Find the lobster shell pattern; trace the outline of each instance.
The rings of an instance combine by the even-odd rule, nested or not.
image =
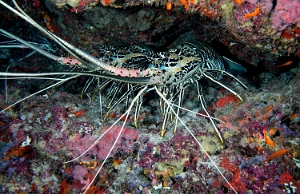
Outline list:
[[[102,60],[116,67],[120,67],[128,69],[137,69],[143,71],[150,68],[149,73],[144,77],[150,77],[153,79],[147,84],[152,85],[156,85],[173,86],[184,85],[188,83],[192,83],[203,78],[203,71],[209,76],[216,80],[220,80],[222,77],[222,73],[225,69],[222,57],[207,43],[194,40],[191,40],[178,44],[164,52],[155,52],[148,47],[140,45],[135,45],[115,47],[116,46],[101,47],[100,50]]]

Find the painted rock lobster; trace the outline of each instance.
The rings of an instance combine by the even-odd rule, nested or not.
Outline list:
[[[104,46],[100,47],[100,60],[77,48],[43,28],[32,19],[13,1],[17,9],[13,8],[1,0],[1,4],[37,28],[69,53],[75,57],[75,59],[64,58],[53,55],[42,48],[20,38],[2,29],[0,31],[2,35],[19,42],[25,47],[30,48],[39,53],[62,64],[76,65],[86,69],[81,72],[28,73],[18,73],[0,72],[0,75],[12,78],[21,76],[33,78],[38,77],[62,75],[70,76],[59,81],[13,104],[10,107],[30,97],[48,89],[83,75],[106,80],[98,84],[97,92],[101,91],[109,85],[111,89],[107,95],[110,100],[107,106],[106,115],[112,111],[121,101],[128,101],[128,108],[122,116],[127,120],[130,112],[135,106],[134,117],[134,124],[138,128],[138,117],[143,101],[143,96],[150,91],[156,92],[160,98],[160,109],[164,117],[160,135],[164,136],[167,131],[166,126],[168,121],[175,117],[174,134],[179,122],[191,135],[233,191],[235,190],[226,179],[216,164],[187,126],[182,120],[179,115],[180,110],[187,110],[181,107],[181,103],[184,101],[185,89],[191,85],[196,86],[197,95],[201,105],[205,113],[203,116],[209,119],[213,126],[222,144],[224,139],[214,123],[216,119],[211,116],[206,109],[199,79],[205,78],[213,82],[226,89],[236,96],[241,100],[243,99],[234,91],[220,82],[223,75],[229,76],[246,88],[247,87],[231,74],[229,72],[233,71],[238,72],[243,72],[245,71],[241,66],[230,60],[221,56],[208,44],[197,40],[190,40],[184,41],[163,52],[155,52],[151,48],[142,45]],[[123,122],[122,127],[117,136],[115,142],[90,183],[85,192],[89,189],[113,150],[116,143],[120,137],[126,122]],[[85,151],[79,156],[65,163],[72,162],[80,158],[96,145],[115,124],[121,120],[119,119],[104,133]],[[86,91],[89,86],[89,84],[82,90]],[[121,89],[126,85],[127,87],[126,91]]]

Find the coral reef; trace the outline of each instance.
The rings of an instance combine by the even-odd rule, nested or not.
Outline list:
[[[53,12],[59,15],[59,20],[56,21],[63,30],[67,32],[77,31],[76,37],[71,36],[72,33],[68,33],[70,40],[75,43],[85,42],[85,48],[87,43],[114,44],[116,39],[125,43],[134,42],[144,43],[161,47],[166,47],[174,38],[188,31],[193,31],[195,37],[205,40],[209,40],[214,39],[230,49],[231,54],[244,61],[255,66],[262,65],[269,69],[273,66],[277,65],[276,61],[282,56],[298,55],[300,51],[298,47],[300,32],[300,25],[298,19],[300,16],[300,3],[296,0],[289,1],[279,0],[275,2],[270,0],[263,0],[259,1],[251,0],[240,1],[228,0],[181,1],[175,0],[166,1],[169,8],[164,8],[166,2],[157,0],[153,1],[96,1],[78,1],[46,1],[47,7]],[[131,8],[139,5],[146,6],[142,8]],[[69,5],[71,12],[68,12],[65,5]],[[148,6],[156,5],[158,8],[154,9]]]
[[[96,156],[101,159],[104,160],[108,154],[115,141],[118,134],[120,133],[121,129],[122,129],[121,135],[112,151],[114,151],[108,156],[113,157],[114,155],[118,150],[119,149],[123,149],[125,153],[129,151],[132,143],[130,143],[134,141],[138,138],[139,132],[136,130],[127,128],[123,128],[123,130],[121,126],[114,126],[111,130],[108,126],[103,128],[104,132],[108,130],[109,128],[109,130],[103,137],[103,141],[101,141],[88,152],[87,155],[84,159],[85,161],[89,161],[89,159],[85,160],[86,157],[92,157],[88,155]],[[82,135],[77,133],[74,137],[69,140],[66,141],[67,149],[71,151],[74,157],[78,156],[83,153],[86,149],[88,149],[97,138],[94,137],[88,134],[82,137]]]
[[[161,49],[169,46],[177,38],[188,32],[197,39],[208,41],[214,40],[215,45],[222,53],[225,47],[230,52],[224,53],[239,59],[245,63],[275,72],[278,71],[278,66],[291,61],[290,66],[295,67],[297,58],[300,54],[299,44],[300,29],[298,19],[300,15],[299,1],[295,0],[287,2],[283,0],[274,1],[268,0],[257,1],[253,0],[237,1],[233,0],[173,1],[166,2],[172,5],[170,11],[165,8],[166,1],[97,1],[46,1],[38,6],[34,6],[32,1],[22,4],[23,8],[41,24],[44,24],[47,29],[55,33],[71,43],[91,53],[95,56],[99,55],[98,46],[103,44],[132,43],[141,43]],[[2,26],[13,26],[9,23],[17,19],[9,13],[1,16],[10,18],[2,22]],[[24,37],[30,32],[23,31]]]
[[[300,25],[299,21],[300,11],[300,2],[296,0],[286,1],[282,0],[278,0],[280,1],[277,1],[274,11],[271,18],[272,20],[272,28],[281,30],[285,30],[289,25],[295,25],[299,27]]]
[[[300,5],[299,0],[178,0],[159,1],[155,0],[144,1],[134,0],[117,1],[103,0],[52,0],[43,2],[38,0],[28,0],[21,3],[22,8],[47,29],[94,56],[99,57],[99,45],[122,43],[128,44],[141,43],[162,51],[171,46],[175,38],[195,37],[201,40],[211,41],[219,52],[240,60],[247,68],[249,73],[238,77],[249,86],[246,91],[229,78],[223,78],[222,83],[241,94],[243,102],[238,101],[236,97],[215,84],[200,81],[209,113],[222,121],[217,125],[224,139],[224,145],[220,143],[210,121],[199,116],[196,112],[203,113],[194,88],[186,88],[184,101],[181,105],[195,112],[186,113],[183,109],[179,115],[208,152],[234,188],[241,193],[300,193],[300,156],[299,149],[300,133],[299,129],[300,121],[300,71],[299,67]],[[83,76],[64,85],[27,99],[0,114],[0,193],[80,193],[89,185],[121,129],[122,122],[110,129],[116,119],[120,118],[127,106],[126,102],[120,103],[108,116],[102,113],[98,102],[91,97],[79,98],[86,83],[91,83],[90,88],[97,87]],[[183,126],[179,123],[177,132],[172,134],[174,122],[167,123],[167,136],[163,138],[158,135],[163,121],[159,108],[159,99],[148,92],[140,112],[139,127],[134,129],[134,119],[129,119],[108,160],[88,192],[93,193],[153,193],[157,192],[174,193],[233,193],[231,189]],[[16,33],[23,38],[44,44],[51,51],[55,51],[57,55],[67,55],[51,42],[46,40],[13,14],[0,7],[0,26]],[[8,81],[8,96],[1,87],[0,104],[1,109],[50,83],[38,80]],[[9,67],[8,71],[21,72],[34,72],[67,71],[68,67],[61,66],[44,58],[33,55]],[[1,49],[0,54],[1,71],[7,71],[7,64],[28,54],[28,51]],[[84,156],[71,163],[63,163],[81,154],[97,139],[107,132]],[[102,107],[105,111],[109,101],[104,90],[102,98]],[[107,121],[102,123],[105,116]]]
[[[235,103],[235,98],[225,91],[212,85],[203,84],[203,90],[212,114],[222,120],[218,125],[224,138],[225,145],[221,144],[211,126],[210,122],[194,113],[182,114],[181,117],[209,153],[234,188],[241,193],[251,192],[255,193],[272,192],[280,193],[284,190],[299,193],[300,189],[298,162],[300,155],[298,148],[300,135],[299,130],[299,105],[298,96],[300,95],[299,68],[277,75],[265,73],[260,75],[261,86],[257,88],[253,83],[248,82],[248,90],[243,89],[230,79],[223,79],[224,83],[242,95],[244,102]],[[102,124],[98,102],[82,99],[78,95],[68,92],[68,84],[60,88],[63,92],[52,90],[41,96],[35,96],[21,103],[19,107],[15,107],[2,114],[0,123],[1,157],[0,176],[5,177],[5,184],[1,184],[3,192],[8,193],[24,192],[63,193],[78,193],[87,187],[107,153],[121,128],[117,125],[111,130],[86,154],[78,160],[66,164],[62,163],[77,156],[86,150],[90,144],[108,129],[115,120],[122,115],[118,113],[123,109],[123,103],[116,107],[115,112],[108,117],[107,126]],[[102,192],[115,193],[120,191],[133,193],[152,192],[156,190],[175,193],[185,192],[190,193],[194,192],[203,193],[207,192],[224,193],[231,192],[228,185],[218,173],[215,168],[180,123],[176,134],[172,134],[172,123],[168,124],[167,136],[163,138],[158,135],[162,121],[159,111],[153,111],[153,107],[160,105],[156,99],[149,96],[149,103],[143,106],[140,113],[148,115],[141,120],[139,129],[130,128],[133,122],[129,121],[108,160],[89,192]],[[201,109],[193,88],[187,88],[189,97],[183,102],[182,106],[198,111]],[[10,96],[9,101],[14,101],[20,98],[21,92],[28,84],[10,82],[8,94],[19,94]],[[5,99],[2,95],[0,105],[4,106]],[[104,95],[102,100],[105,105],[108,100]],[[245,82],[245,78],[239,77]]]

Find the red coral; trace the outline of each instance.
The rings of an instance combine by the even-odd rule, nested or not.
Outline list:
[[[233,173],[234,174],[234,178],[233,179],[230,183],[235,190],[240,193],[243,193],[247,191],[246,185],[245,183],[241,181],[240,176],[240,171],[238,167],[230,163],[230,162],[229,158],[225,157],[220,164],[220,166],[224,168],[228,171]],[[229,189],[230,189],[230,187],[227,183],[225,186]]]
[[[245,183],[241,181],[240,176],[240,172],[241,171],[237,170],[235,171],[234,172],[234,177],[232,181],[230,183],[235,190],[240,193],[245,193],[248,189],[246,187]],[[226,185],[227,188],[230,188],[229,185]]]
[[[59,194],[66,194],[70,193],[70,186],[67,182],[63,180],[60,185],[60,189]]]
[[[226,169],[228,171],[234,171],[238,170],[237,166],[234,165],[230,163],[230,162],[229,158],[225,157],[225,159],[224,157],[221,163],[220,162],[220,167],[222,167]]]
[[[31,186],[31,193],[36,193],[37,191],[37,186],[34,182]]]
[[[280,175],[279,179],[279,183],[283,186],[284,186],[284,183],[288,183],[288,185],[291,181],[292,183],[294,184],[292,185],[297,187],[297,192],[298,190],[297,194],[300,190],[300,182],[296,181],[291,174],[287,173],[282,173],[284,174]]]
[[[86,109],[82,109],[80,110],[75,112],[75,116],[78,117],[84,116],[84,115],[86,111]]]
[[[32,147],[31,146],[27,146],[25,147],[20,147],[9,150],[5,158],[2,159],[3,162],[4,160],[4,162],[9,160],[13,157],[24,157],[30,153],[32,149]]]
[[[292,175],[291,175],[288,173],[284,173],[280,176],[279,181],[279,183],[282,185],[284,185],[284,183],[289,183],[293,181],[291,180],[294,180]]]
[[[282,37],[288,39],[292,39],[294,37],[294,33],[289,29],[288,28],[283,32]]]
[[[213,184],[214,187],[217,188],[221,188],[222,184],[221,181],[217,180],[215,180]]]
[[[220,98],[216,103],[216,106],[219,108],[224,106],[228,103],[234,102],[237,103],[239,102],[239,99],[234,95],[230,93],[231,94],[228,94],[224,97]]]
[[[73,170],[71,168],[67,167],[64,172],[69,175],[73,174]]]

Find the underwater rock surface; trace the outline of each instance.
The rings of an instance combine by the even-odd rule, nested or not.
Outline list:
[[[224,138],[225,144],[220,143],[216,134],[209,121],[201,117],[195,112],[202,112],[193,88],[186,88],[187,96],[181,106],[197,111],[189,114],[182,110],[181,118],[200,141],[233,186],[240,193],[276,193],[292,191],[299,193],[300,189],[299,178],[299,164],[300,155],[299,151],[300,135],[299,127],[300,117],[299,101],[300,89],[299,68],[295,68],[290,71],[280,74],[263,73],[259,75],[259,87],[246,77],[237,77],[249,87],[247,91],[227,77],[221,81],[239,93],[243,97],[243,102],[233,102],[231,96],[226,103],[227,91],[213,84],[204,84],[203,88],[208,108],[211,114],[225,122],[220,122],[218,126]],[[107,123],[103,123],[98,101],[80,98],[70,86],[75,86],[75,80],[56,90],[49,90],[45,94],[32,97],[1,114],[0,131],[1,159],[0,173],[2,182],[1,186],[4,193],[28,192],[45,193],[80,193],[89,183],[103,158],[100,151],[110,148],[119,128],[116,127],[92,149],[86,155],[72,163],[62,164],[77,156],[87,148],[105,131],[103,127],[112,125],[115,120],[120,117],[126,108],[125,103],[120,103],[108,117]],[[208,192],[221,193],[231,192],[229,187],[180,123],[177,132],[173,135],[173,122],[167,123],[167,135],[163,138],[158,135],[162,122],[162,117],[158,108],[159,104],[158,98],[151,97],[150,101],[144,104],[140,112],[139,127],[135,130],[131,113],[126,125],[126,129],[89,192],[100,193],[154,193],[158,192],[173,193],[191,193],[195,192],[204,193]],[[8,92],[9,102],[13,102],[27,95],[33,81],[27,82],[9,82]],[[5,107],[5,96],[1,95],[1,107]],[[108,101],[103,93],[102,97],[104,108]],[[223,106],[217,107],[218,99],[223,99]]]
[[[234,188],[240,193],[300,193],[300,107],[300,70],[299,66],[300,4],[298,0],[244,0],[212,0],[196,1],[174,0],[166,1],[126,1],[91,1],[87,0],[51,1],[29,0],[21,4],[22,8],[47,29],[95,57],[99,57],[99,45],[128,44],[140,43],[163,50],[172,46],[174,40],[189,37],[211,42],[219,52],[236,59],[248,69],[248,74],[237,77],[248,86],[247,91],[230,78],[223,78],[222,82],[242,96],[243,102],[238,101],[236,97],[216,84],[201,82],[208,112],[222,121],[217,125],[224,139],[224,145],[220,142],[210,122],[198,115],[202,112],[194,87],[186,88],[184,101],[182,106],[195,112],[180,111],[181,118],[209,153]],[[124,120],[122,115],[128,106],[125,102],[119,103],[110,114],[105,112],[110,100],[107,96],[107,90],[102,93],[102,111],[97,97],[80,95],[89,78],[83,77],[30,98],[0,114],[0,193],[81,193],[89,184],[112,145]],[[179,123],[177,132],[173,135],[174,121],[167,123],[167,135],[163,138],[158,135],[163,122],[158,97],[149,92],[138,117],[138,128],[134,127],[135,122],[133,112],[129,117],[124,131],[96,180],[87,193],[234,193],[183,126]],[[1,109],[44,87],[45,81],[20,79],[8,82],[7,95],[1,86],[0,105]],[[41,43],[46,39],[13,14],[0,7],[0,17],[5,19],[0,21],[1,28],[8,29],[24,39]],[[9,68],[11,72],[35,72],[66,71],[68,67],[58,66],[43,57],[33,55]],[[0,63],[2,72],[6,71],[7,65],[29,51],[0,49]],[[120,117],[120,122],[90,150],[82,157],[74,162],[63,164],[81,154]],[[59,56],[66,55],[62,50],[56,49]],[[45,42],[51,46],[56,47],[52,42]]]

